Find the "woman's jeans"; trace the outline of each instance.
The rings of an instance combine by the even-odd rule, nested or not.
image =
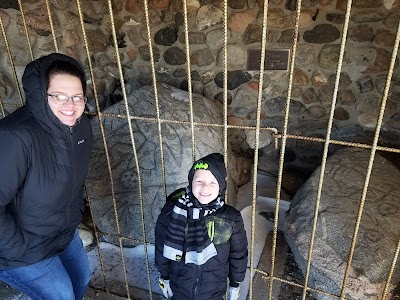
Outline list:
[[[77,230],[76,231],[74,237],[67,249],[62,253],[57,256],[47,259],[31,265],[0,271],[0,279],[14,288],[26,294],[35,300],[81,300],[85,294],[91,275],[88,258],[84,249]]]

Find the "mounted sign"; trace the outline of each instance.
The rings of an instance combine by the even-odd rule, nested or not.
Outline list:
[[[289,59],[290,53],[290,49],[274,49],[272,50],[266,50],[265,53],[264,66],[264,70],[288,70]],[[261,49],[248,49],[247,64],[247,70],[251,71],[260,70],[261,56]]]

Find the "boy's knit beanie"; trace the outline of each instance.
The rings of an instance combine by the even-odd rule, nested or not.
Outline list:
[[[199,169],[209,170],[214,176],[217,180],[219,184],[219,193],[221,196],[225,192],[226,184],[226,180],[227,172],[225,167],[224,158],[222,154],[218,153],[212,153],[194,162],[189,172],[188,176],[189,186],[190,190],[192,190],[192,182],[194,175],[195,171]]]

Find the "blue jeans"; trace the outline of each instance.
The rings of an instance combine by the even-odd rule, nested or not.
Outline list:
[[[0,271],[0,279],[14,288],[26,294],[35,300],[81,300],[85,294],[91,275],[88,258],[84,249],[77,230],[76,231],[74,237],[67,249],[62,253],[57,256],[47,259],[31,265]]]

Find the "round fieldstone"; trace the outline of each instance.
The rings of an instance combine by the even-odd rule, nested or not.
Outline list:
[[[333,93],[334,89],[334,86],[330,84],[326,84],[326,85],[321,86],[318,94],[318,98],[320,103],[324,105],[329,104],[332,102]]]
[[[189,43],[190,45],[197,44],[204,44],[206,40],[206,37],[204,32],[189,32],[188,35]],[[186,33],[182,32],[179,37],[179,41],[183,44],[185,44],[186,43],[185,38],[185,34]]]
[[[316,54],[315,53],[315,48],[313,45],[307,44],[300,44],[297,49],[296,54],[296,65],[299,66],[303,66],[314,63]]]
[[[310,87],[312,88],[307,88],[303,93],[301,97],[304,104],[308,105],[309,104],[318,102],[318,97],[314,88]]]
[[[360,125],[365,128],[370,129],[375,129],[377,124],[377,119],[379,118],[375,115],[365,113],[357,116],[357,120]]]
[[[237,69],[246,69],[247,54],[247,50],[243,47],[238,45],[230,45],[228,44],[226,49],[227,53],[227,61],[228,69],[234,70]],[[221,48],[217,56],[217,65],[222,67],[223,65],[224,67],[224,48]]]
[[[284,113],[285,109],[286,102],[286,98],[282,97],[277,97],[275,98],[270,99],[266,101],[265,102],[265,110],[268,115],[271,114],[280,114]]]
[[[390,125],[389,126],[398,130],[400,130],[400,113],[395,113],[395,114],[391,116],[389,120],[387,120],[386,125]]]
[[[300,97],[301,97],[303,93],[303,89],[301,87],[295,86],[293,88],[292,86],[291,96],[295,98]]]
[[[336,107],[334,113],[334,119],[338,120],[339,121],[344,121],[349,120],[349,112],[343,108],[341,107]]]
[[[353,2],[353,6],[357,8],[377,8],[381,6],[382,6],[382,1],[372,0],[356,0],[354,1]]]
[[[221,103],[222,105],[224,102],[224,92],[220,92],[222,93],[218,93],[214,98],[215,99]],[[231,105],[233,98],[233,97],[230,92],[227,92],[227,105]]]
[[[374,61],[370,64],[368,66],[365,72],[367,74],[382,72],[387,71],[389,68],[391,57],[391,53],[385,49],[379,48],[377,48],[375,57]],[[398,62],[398,61],[397,60],[395,65],[397,68]]]
[[[361,113],[372,114],[376,114],[379,112],[380,108],[380,96],[375,94],[369,94],[358,98],[356,104],[356,108],[357,112]]]
[[[325,75],[325,74],[318,70],[314,71],[314,72],[311,77],[311,81],[314,86],[319,87],[327,83],[328,81],[328,80]]]
[[[241,34],[245,31],[248,25],[255,21],[255,17],[253,14],[245,12],[241,12],[239,13],[235,13],[231,15],[228,21],[228,25],[227,25],[229,29],[232,33]]]
[[[147,45],[139,47],[139,51],[141,58],[145,61],[150,61],[150,54],[149,47]],[[152,49],[154,62],[159,62],[160,56],[160,51],[158,47],[157,46],[153,46]]]
[[[303,37],[304,41],[308,43],[316,43],[320,44],[331,43],[335,41],[340,38],[340,31],[334,26],[330,24],[318,24],[312,30],[304,32]]]
[[[348,38],[355,42],[360,42],[358,43],[367,42],[371,42],[374,38],[374,32],[373,28],[367,25],[363,24],[362,25],[358,25],[350,27],[349,31]]]
[[[196,70],[194,71],[192,71],[191,74],[191,80],[194,81],[200,81],[201,79],[199,72]]]
[[[297,0],[286,0],[285,8],[288,10],[292,11],[296,11],[297,7]]]
[[[345,88],[349,86],[352,82],[351,78],[349,76],[346,72],[341,72],[340,75],[339,84],[339,88]],[[333,75],[329,76],[328,83],[334,85],[335,83],[336,78],[336,74],[331,74]]]
[[[169,46],[173,45],[177,40],[178,34],[178,28],[174,25],[170,25],[157,31],[154,36],[154,43],[158,45]]]
[[[392,31],[388,30],[381,29],[377,29],[375,33],[375,35],[374,42],[379,45],[381,45],[387,47],[393,47],[395,40],[396,36]]]
[[[326,20],[329,22],[336,24],[343,24],[345,20],[345,15],[340,13],[327,13],[326,16]]]
[[[345,89],[341,90],[340,91],[339,89],[337,102],[342,105],[352,105],[356,102],[356,98],[354,94],[351,90]]]
[[[322,106],[317,105],[313,105],[309,107],[308,107],[306,111],[306,112],[310,117],[315,118],[321,118],[325,116],[326,116],[327,112],[326,113],[326,108]]]
[[[227,88],[230,90],[236,89],[238,87],[242,84],[247,82],[251,79],[251,75],[247,72],[244,72],[240,70],[237,70],[233,71],[228,71],[227,76]],[[223,82],[224,80],[224,75],[222,71],[215,76],[214,80],[217,85],[219,88],[223,88],[224,84]]]
[[[187,69],[183,68],[179,68],[177,69],[173,72],[173,76],[176,77],[186,77],[187,75]]]
[[[319,0],[303,0],[302,3],[302,7],[311,8],[315,7],[319,2]]]
[[[366,93],[371,91],[374,90],[375,87],[372,78],[369,76],[365,76],[361,78],[360,78],[356,83],[360,91],[360,93]]]
[[[186,63],[186,56],[185,52],[181,49],[177,47],[171,47],[166,50],[163,56],[166,63],[170,64],[171,65],[181,65]]]
[[[174,20],[176,26],[179,27],[184,25],[184,15],[182,11],[177,11],[175,15]]]
[[[261,42],[262,34],[262,27],[256,24],[249,24],[246,29],[244,33],[244,42],[247,46],[247,44],[255,43],[259,43]]]
[[[201,6],[197,12],[195,23],[195,28],[199,31],[206,29],[223,22],[224,12],[220,9],[219,9],[211,4],[208,4]]]
[[[293,72],[293,83],[294,85],[303,86],[307,85],[309,81],[307,76],[305,72],[301,69],[299,68],[295,68]]]
[[[351,20],[355,23],[367,23],[378,22],[382,21],[383,17],[382,16],[379,12],[373,11],[371,12],[359,12],[352,15]]]
[[[339,59],[340,49],[340,45],[336,44],[327,44],[322,47],[322,48],[318,56],[318,61],[321,66],[321,67],[328,68],[334,68],[337,64]]]
[[[283,10],[279,8],[270,8],[268,14],[268,25],[267,23],[268,28],[278,28],[282,29],[286,27],[285,14]]]
[[[223,28],[220,28],[212,30],[206,34],[206,43],[209,48],[214,49],[221,49],[219,48],[223,47],[224,41],[224,32]]]
[[[235,9],[242,9],[244,8],[246,3],[245,0],[231,0],[227,2],[229,3],[228,4],[230,8]]]
[[[396,28],[398,24],[400,17],[400,11],[396,10],[391,10],[386,16],[383,21],[383,24],[390,28]]]
[[[196,65],[200,67],[203,66],[207,66],[215,62],[215,59],[213,54],[209,47],[206,48],[197,50],[192,53],[190,57],[190,62],[192,65]]]
[[[291,115],[299,115],[306,111],[306,107],[305,106],[301,101],[293,100],[291,99],[290,103],[290,107],[289,111]],[[286,102],[286,99],[285,100]]]
[[[286,29],[281,32],[281,35],[277,41],[277,43],[284,44],[291,44],[293,43],[294,33],[294,29]]]

